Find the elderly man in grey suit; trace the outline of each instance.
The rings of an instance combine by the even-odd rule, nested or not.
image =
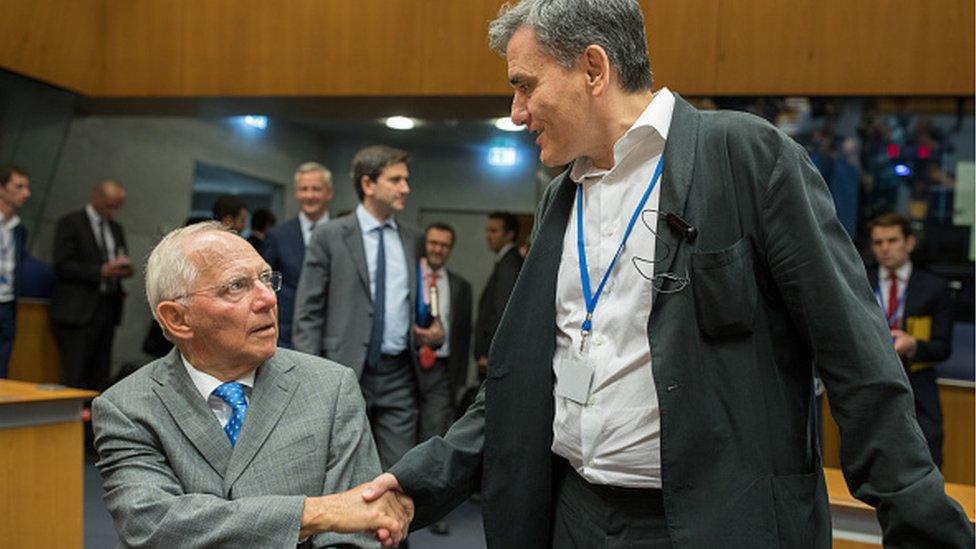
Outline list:
[[[831,523],[815,428],[813,363],[825,382],[842,435],[842,464],[853,495],[876,508],[886,547],[973,547],[973,531],[959,505],[948,498],[914,417],[912,393],[870,289],[861,260],[835,214],[827,188],[802,147],[761,119],[741,113],[698,111],[666,87],[653,91],[641,8],[635,0],[525,0],[503,11],[489,28],[490,44],[506,57],[513,96],[511,118],[535,134],[543,164],[570,167],[551,183],[537,209],[534,241],[490,349],[487,378],[475,403],[443,438],[435,437],[412,451],[375,483],[374,495],[397,485],[415,499],[418,526],[437,519],[481,484],[486,535],[489,547],[570,548],[830,547]]]
[[[293,341],[296,350],[328,358],[351,368],[362,388],[381,463],[385,468],[395,462],[416,443],[418,424],[417,384],[414,345],[441,344],[444,332],[437,321],[428,330],[417,327],[411,330],[416,299],[418,255],[421,237],[418,230],[396,219],[395,214],[403,211],[409,188],[408,153],[387,146],[370,146],[358,152],[352,162],[353,183],[361,203],[352,214],[316,228],[309,243],[296,294]]]
[[[412,513],[408,498],[390,499],[366,508],[355,486],[377,473],[379,465],[356,381],[350,371],[332,362],[277,348],[276,293],[281,280],[246,241],[222,228],[218,222],[204,222],[168,233],[152,252],[146,268],[146,291],[152,312],[175,348],[168,356],[148,364],[93,401],[93,424],[107,504],[124,547],[275,547],[378,546],[373,535],[349,533],[382,529],[399,540]]]

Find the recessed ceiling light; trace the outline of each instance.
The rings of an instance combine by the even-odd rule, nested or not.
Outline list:
[[[526,130],[524,125],[516,125],[510,117],[502,117],[504,118],[499,118],[494,121],[494,124],[496,128],[503,131],[514,132]]]
[[[394,116],[386,119],[385,123],[388,128],[399,130],[409,130],[414,128],[416,124],[414,120],[410,118],[401,116]]]

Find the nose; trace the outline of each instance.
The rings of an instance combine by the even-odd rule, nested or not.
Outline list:
[[[529,118],[528,111],[524,100],[517,92],[513,97],[511,108],[510,116],[514,124],[519,125],[527,125]]]
[[[276,305],[277,301],[276,293],[272,288],[265,284],[258,281],[253,287],[254,297],[252,302],[252,306],[255,311],[261,311]]]

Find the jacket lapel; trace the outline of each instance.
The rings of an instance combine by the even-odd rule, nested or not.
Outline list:
[[[369,281],[363,241],[360,227],[357,219],[355,213],[349,215],[343,228],[343,239],[352,260],[356,268],[368,296],[369,294]]]
[[[417,240],[413,232],[405,229],[402,223],[397,223],[397,228],[404,254],[408,274],[409,302],[411,305],[411,319],[414,319],[416,314],[417,292],[417,272],[418,268],[417,249]]]
[[[669,227],[665,219],[665,213],[671,213],[685,218],[687,201],[691,185],[693,180],[700,115],[691,105],[675,93],[675,105],[664,153],[664,167],[661,185],[657,234],[660,243],[664,244],[655,247],[655,274],[670,272],[679,251],[686,243],[682,237]],[[684,276],[688,273],[676,273]]]
[[[300,219],[297,216],[294,220],[294,225],[292,228],[292,240],[294,244],[296,252],[296,257],[304,258],[306,248],[303,235],[301,223]]]
[[[198,391],[187,373],[177,350],[173,349],[165,359],[165,364],[153,374],[153,379],[159,384],[153,389],[173,419],[175,424],[219,475],[224,476],[232,450],[231,446],[218,421]]]
[[[231,455],[225,478],[225,489],[228,490],[252,461],[269,436],[293,397],[297,385],[291,373],[293,367],[291,363],[274,356],[257,369],[254,386],[240,435]]]

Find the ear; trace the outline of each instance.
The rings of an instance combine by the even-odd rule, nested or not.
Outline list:
[[[581,56],[580,61],[585,72],[587,85],[592,95],[600,95],[606,92],[610,84],[610,75],[611,69],[609,59],[604,48],[598,45],[590,45],[584,51]]]
[[[913,252],[917,244],[917,240],[915,236],[910,234],[907,238],[907,248],[909,253]]]
[[[176,301],[161,301],[156,308],[157,317],[164,331],[175,341],[186,341],[192,339],[193,335],[193,330],[189,325],[187,321],[187,307]]]
[[[372,189],[370,185],[372,181],[367,175],[362,175],[359,181],[360,188],[363,192],[363,196],[372,196]]]

